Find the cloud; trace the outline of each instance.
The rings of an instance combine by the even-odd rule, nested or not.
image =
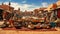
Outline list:
[[[48,3],[44,2],[39,6],[33,4],[24,4],[13,2],[11,2],[11,6],[14,7],[15,10],[18,10],[18,8],[22,9],[20,10],[24,12],[25,10],[30,11],[32,11],[37,8],[43,7],[47,7],[48,5]],[[4,4],[8,5],[10,3],[8,2],[4,2]],[[23,2],[25,3],[25,1]],[[0,2],[0,4],[1,4],[1,3]]]
[[[43,2],[42,5],[42,7],[48,7],[48,3],[47,2]]]
[[[29,11],[33,11],[35,9],[41,7],[39,6],[38,6],[31,4],[32,5],[28,4],[22,4],[14,2],[11,2],[11,6],[15,8],[15,10],[19,10],[17,9],[20,8],[22,9],[20,10],[24,12],[25,10]],[[9,2],[5,2],[4,4],[8,5]]]
[[[22,3],[26,3],[26,1],[22,1]]]

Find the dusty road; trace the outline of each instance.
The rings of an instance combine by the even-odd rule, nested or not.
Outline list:
[[[60,29],[59,28],[55,28],[59,31],[24,31],[12,30],[1,30],[0,28],[0,34],[60,34]]]
[[[59,31],[25,31],[13,30],[4,30],[0,29],[0,34],[60,34],[60,28],[55,28]],[[0,24],[2,24],[1,22]]]

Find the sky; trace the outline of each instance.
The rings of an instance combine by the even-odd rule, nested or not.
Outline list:
[[[58,1],[56,0],[0,0],[0,5],[3,1],[3,3],[8,5],[9,1],[11,2],[11,6],[15,8],[16,11],[19,7],[21,10],[22,11],[26,11],[24,10],[31,11],[32,11],[37,8],[44,7],[48,7],[50,4],[55,3]]]

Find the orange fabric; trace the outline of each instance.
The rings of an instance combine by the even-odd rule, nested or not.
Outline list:
[[[57,5],[56,4],[53,4],[52,8],[55,8],[53,9],[57,8]]]
[[[40,26],[35,27],[38,28],[40,28]]]

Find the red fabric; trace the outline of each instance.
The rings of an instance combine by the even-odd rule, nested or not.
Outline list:
[[[46,17],[44,19],[46,22]]]
[[[9,22],[11,25],[14,21],[13,20],[9,20]]]
[[[3,13],[4,17],[6,17],[7,13],[5,13],[7,12]]]
[[[60,10],[58,10],[57,15],[58,18],[60,18]]]
[[[3,14],[5,18],[9,13],[7,12],[5,12]]]

